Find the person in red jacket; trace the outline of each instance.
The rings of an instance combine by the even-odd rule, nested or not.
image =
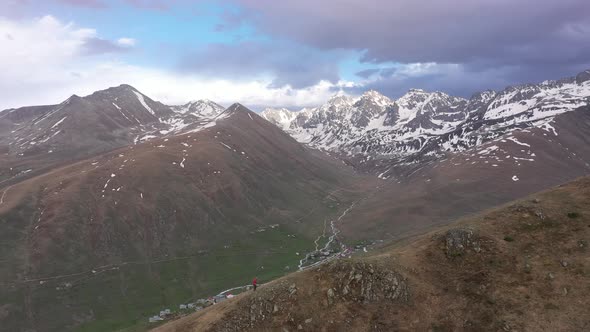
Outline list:
[[[252,282],[253,290],[256,291],[257,285],[257,279],[255,276]]]

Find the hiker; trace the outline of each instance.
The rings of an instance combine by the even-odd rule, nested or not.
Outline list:
[[[257,285],[257,279],[255,276],[252,282],[253,290],[256,291]]]

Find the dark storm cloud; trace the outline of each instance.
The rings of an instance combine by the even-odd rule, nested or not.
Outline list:
[[[391,76],[396,72],[396,68],[392,67],[388,68],[382,68],[380,71],[380,75],[382,78],[386,78]]]
[[[234,0],[245,8],[241,16],[257,18],[249,22],[266,33],[289,38],[321,48],[343,48],[367,50],[363,60],[374,62],[392,61],[405,63],[424,62],[451,63],[465,63],[483,59],[490,63],[512,64],[527,61],[546,63],[569,61],[577,61],[590,54],[590,1],[582,0],[541,1],[537,0],[469,0],[426,0],[422,1],[406,0],[369,0],[361,1],[323,0],[320,4],[315,0],[283,1],[267,0]]]
[[[268,74],[275,78],[270,87],[281,87],[288,85],[294,88],[304,88],[324,80],[335,82],[339,79],[337,64],[335,60],[338,56],[337,52],[321,52],[298,45],[287,44],[278,42],[261,42],[248,41],[235,44],[210,44],[206,48],[186,55],[181,61],[179,69],[185,72],[192,72],[207,76],[244,79],[250,79],[255,78],[262,74]]]
[[[455,96],[468,97],[474,92],[490,89],[499,89],[513,83],[504,77],[511,69],[503,69],[478,72],[466,72],[463,67],[456,65],[434,65],[420,74],[410,73],[397,73],[389,75],[381,75],[379,79],[367,82],[361,87],[355,87],[347,89],[348,93],[359,94],[366,90],[371,89],[380,91],[392,98],[398,98],[404,94],[410,89],[415,88],[420,88],[429,91],[441,91]]]
[[[538,83],[547,79],[558,79],[574,75],[590,67],[588,64],[578,64],[547,67],[543,70],[537,70],[528,66],[506,66],[474,70],[468,67],[460,65],[442,65],[431,65],[420,73],[404,72],[403,68],[395,69],[391,75],[384,75],[385,70],[381,70],[379,79],[368,81],[364,85],[347,89],[348,93],[359,94],[370,89],[380,91],[392,98],[398,98],[412,88],[419,88],[429,91],[441,91],[451,95],[469,98],[473,93],[490,89],[498,91],[509,86],[528,83]]]
[[[369,63],[421,63],[458,64],[462,70],[451,72],[438,72],[434,78],[427,74],[404,77],[407,83],[441,86],[448,83],[445,90],[461,91],[463,95],[474,90],[472,83],[478,79],[482,82],[488,81],[491,85],[559,77],[574,74],[576,70],[590,66],[590,0],[541,1],[537,0],[426,0],[422,1],[406,0],[324,0],[320,2],[313,0],[283,1],[267,0],[226,0],[239,5],[242,9],[236,22],[246,22],[262,32],[278,38],[284,38],[320,49],[350,49],[364,52],[361,61]],[[383,87],[393,88],[403,84],[391,79],[394,69],[380,71]],[[361,72],[359,77],[365,77],[369,72]]]

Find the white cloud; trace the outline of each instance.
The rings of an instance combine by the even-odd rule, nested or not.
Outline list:
[[[48,102],[58,102],[66,98],[71,94],[86,95],[100,89],[125,83],[133,86],[152,98],[168,104],[181,104],[191,100],[207,98],[226,105],[236,102],[240,102],[246,105],[286,106],[297,107],[317,105],[323,103],[334,93],[334,89],[340,86],[350,86],[351,82],[343,82],[335,84],[326,81],[322,81],[311,87],[303,89],[293,89],[286,87],[275,89],[267,88],[272,80],[238,81],[233,81],[222,79],[211,79],[181,75],[163,70],[141,67],[118,62],[106,62],[87,68],[77,68],[62,84],[44,88],[52,91],[49,96],[58,95],[59,97]]]
[[[130,47],[135,46],[137,42],[136,40],[132,38],[122,37],[117,40],[117,44],[122,45],[120,46]]]
[[[64,24],[50,15],[29,21],[12,21],[0,18],[0,37],[0,50],[0,66],[3,81],[7,78],[18,78],[25,73],[42,70],[49,66],[60,66],[74,58],[80,50],[86,40],[96,36],[96,31],[92,29],[77,28],[70,24]]]
[[[335,84],[325,81],[304,89],[293,89],[289,87],[269,88],[273,78],[244,81],[234,81],[226,79],[214,79],[182,74],[176,72],[138,66],[123,62],[109,56],[85,56],[83,51],[87,40],[100,37],[95,29],[77,27],[72,23],[63,23],[51,15],[27,21],[13,21],[0,18],[0,70],[0,109],[30,105],[58,103],[73,94],[86,95],[98,90],[124,83],[132,85],[154,99],[171,104],[183,103],[193,99],[207,98],[227,105],[237,101],[247,105],[260,105],[298,107],[316,105],[324,102],[338,87],[351,86],[352,82],[342,82]],[[118,45],[129,47],[136,43],[134,39],[123,37],[116,41]]]

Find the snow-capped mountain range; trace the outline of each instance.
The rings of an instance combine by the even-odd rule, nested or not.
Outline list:
[[[399,239],[464,216],[590,174],[590,70],[572,78],[479,93],[468,99],[414,89],[395,101],[371,90],[359,97],[336,95],[323,106],[293,112],[283,109],[262,112],[267,121],[239,104],[224,108],[206,99],[172,107],[156,101],[126,84],[81,97],[74,95],[57,105],[24,107],[0,111],[0,232],[7,240],[0,254],[3,265],[0,282],[41,290],[29,303],[40,323],[56,315],[62,318],[52,321],[57,330],[68,330],[90,311],[108,306],[117,312],[120,296],[104,297],[96,308],[89,304],[87,294],[96,294],[96,286],[119,289],[121,282],[130,285],[183,285],[207,283],[188,273],[182,281],[164,264],[153,264],[155,278],[140,264],[126,264],[145,259],[156,262],[163,258],[180,262],[189,253],[211,253],[232,248],[270,248],[277,245],[277,236],[283,236],[293,251],[278,250],[296,261],[302,241],[290,242],[294,237],[314,239],[307,247],[316,253],[318,241],[329,242],[338,237],[349,242],[366,239]],[[21,287],[7,287],[7,315],[0,315],[0,325],[16,331],[25,329]],[[140,306],[146,302],[142,287],[130,288],[124,305]],[[186,269],[207,269],[207,262],[192,257]],[[136,283],[111,275],[119,270],[140,277]],[[309,145],[327,151],[330,156],[305,147],[284,132]],[[48,312],[37,308],[48,301],[55,304]],[[276,234],[257,235],[278,227]],[[354,172],[349,165],[372,176]],[[251,268],[260,267],[256,259]],[[190,293],[190,287],[178,291]]]
[[[499,92],[489,90],[474,94],[469,100],[439,92],[428,92],[418,89],[412,89],[398,99],[393,100],[375,91],[368,91],[358,98],[337,93],[324,105],[293,112],[287,109],[267,109],[259,115],[286,131],[298,141],[336,155],[352,166],[379,174],[393,165],[411,164],[445,156],[449,152],[461,152],[493,140],[503,138],[513,131],[534,128],[556,133],[553,122],[556,116],[590,104],[590,69],[574,77],[553,81],[509,87]],[[4,159],[0,173],[13,174],[82,158],[128,145],[134,145],[158,137],[164,137],[202,129],[214,125],[216,120],[225,116],[223,107],[209,100],[192,101],[183,105],[169,106],[153,100],[129,85],[120,85],[82,97],[74,95],[58,105],[34,106],[0,111],[0,150]]]
[[[369,91],[357,98],[344,95],[336,95],[320,107],[293,112],[286,109],[266,109],[261,114],[264,118],[282,128],[300,142],[322,150],[337,153],[361,164],[371,159],[390,159],[399,162],[411,162],[429,156],[440,156],[447,152],[462,151],[499,137],[513,130],[534,127],[552,130],[551,124],[555,116],[590,104],[590,69],[574,77],[553,81],[545,81],[539,84],[528,84],[510,87],[498,92],[489,90],[474,94],[469,100],[439,92],[428,92],[418,89],[412,89],[398,99],[393,100],[375,91]]]

